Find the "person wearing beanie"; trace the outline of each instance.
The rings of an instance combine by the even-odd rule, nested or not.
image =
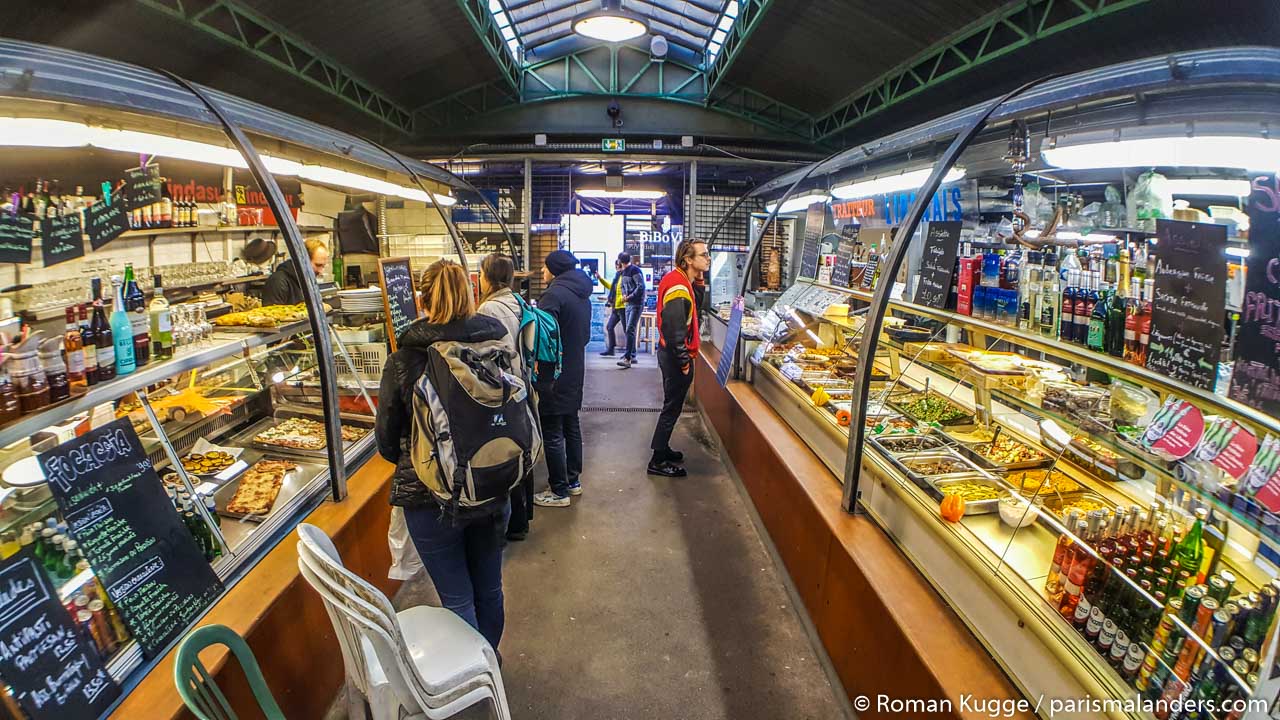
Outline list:
[[[590,338],[591,308],[589,299],[594,289],[594,284],[587,274],[577,268],[578,262],[573,254],[564,250],[556,250],[547,255],[542,273],[543,279],[548,285],[538,302],[538,307],[555,317],[559,325],[563,353],[561,375],[550,386],[552,373],[539,373],[539,408],[550,489],[534,495],[534,505],[546,507],[568,507],[571,497],[582,493],[583,446],[578,413],[582,403],[585,368],[585,348]]]

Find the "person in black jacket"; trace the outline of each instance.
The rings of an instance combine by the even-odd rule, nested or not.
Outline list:
[[[582,494],[580,479],[583,462],[582,438],[578,415],[582,402],[585,367],[585,348],[590,338],[591,307],[589,299],[595,284],[577,265],[577,258],[567,251],[557,250],[548,254],[544,262],[543,279],[550,284],[539,300],[538,307],[555,317],[559,325],[563,353],[561,375],[548,390],[545,385],[551,373],[540,372],[539,407],[550,488],[534,496],[534,504],[546,507],[567,507],[570,503],[570,496]]]
[[[303,295],[299,269],[291,258],[279,265],[264,283],[261,298],[263,305],[295,305],[303,302]],[[329,264],[330,255],[327,246],[317,238],[310,238],[305,244],[312,268],[316,276],[322,276]]]
[[[476,314],[465,272],[457,263],[441,259],[424,272],[423,289],[426,317],[413,322],[401,336],[398,350],[387,359],[381,380],[375,432],[379,455],[396,465],[389,502],[403,509],[409,534],[445,607],[452,610],[480,632],[496,650],[505,624],[501,569],[502,549],[511,504],[507,500],[476,515],[450,517],[415,471],[411,456],[413,429],[413,395],[415,385],[426,369],[428,346],[439,341],[479,342],[503,339],[508,333],[502,322],[491,317]]]
[[[625,317],[626,351],[621,361],[616,364],[625,369],[630,368],[636,360],[636,349],[637,331],[645,300],[645,283],[643,271],[633,263],[630,253],[621,253],[618,259],[623,266],[615,280],[615,286],[624,300],[625,306],[624,313]]]

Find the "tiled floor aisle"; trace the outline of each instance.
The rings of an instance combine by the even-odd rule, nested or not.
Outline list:
[[[501,648],[505,660],[504,677],[516,720],[711,719],[837,720],[845,716],[825,675],[736,485],[715,453],[695,412],[682,416],[673,445],[687,453],[688,479],[647,477],[648,443],[656,412],[605,412],[599,408],[652,409],[660,404],[660,378],[652,355],[643,354],[637,367],[624,371],[590,352],[585,409],[581,416],[585,443],[584,493],[567,509],[537,509],[529,540],[508,546],[505,562],[507,625]],[[395,601],[401,606],[437,601],[429,580],[420,578],[406,584]],[[484,712],[466,712],[466,719],[485,717]]]

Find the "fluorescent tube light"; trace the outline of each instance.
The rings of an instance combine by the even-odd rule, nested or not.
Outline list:
[[[1143,167],[1210,167],[1267,170],[1280,166],[1280,140],[1240,136],[1198,136],[1185,137],[1149,138],[1093,143],[1061,147],[1043,147],[1042,152],[1046,164],[1065,169],[1089,169]]]
[[[1247,247],[1227,247],[1224,252],[1229,256],[1246,259],[1250,256],[1250,249]]]
[[[932,172],[932,168],[925,169],[881,177],[832,188],[831,192],[834,197],[843,200],[861,198],[904,190],[918,189],[929,177]],[[965,175],[964,168],[952,167],[943,178],[943,183],[953,182],[962,179]]]
[[[576,191],[579,196],[590,198],[629,199],[658,200],[665,197],[667,192],[659,190],[647,190],[625,189],[619,190],[593,189],[580,189]]]
[[[1239,198],[1248,196],[1251,191],[1250,182],[1246,180],[1221,179],[1209,178],[1191,178],[1187,179],[1168,179],[1165,185],[1173,195],[1190,196],[1210,196]]]
[[[817,202],[825,203],[831,199],[829,195],[818,193],[811,193],[802,196],[794,197],[788,199],[782,203],[782,207],[778,211],[778,213],[788,213],[806,210],[810,204]],[[766,212],[773,212],[778,203],[776,202],[766,204]]]

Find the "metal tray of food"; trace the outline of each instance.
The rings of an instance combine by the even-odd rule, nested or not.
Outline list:
[[[869,437],[869,442],[888,456],[898,456],[919,453],[945,450],[950,444],[946,438],[930,431],[929,433],[903,433]]]
[[[270,518],[279,508],[284,507],[305,487],[314,474],[305,472],[302,467],[298,466],[286,473],[280,489],[269,511],[263,515],[248,514],[229,511],[226,507],[231,501],[245,476],[245,472],[219,488],[213,495],[217,513],[224,517],[262,523]],[[259,461],[268,459],[260,457]]]
[[[289,447],[256,440],[257,436],[266,430],[292,418],[301,418],[323,423],[322,419],[308,413],[283,408],[276,410],[273,417],[265,418],[255,423],[230,440],[230,444],[245,447],[252,447],[261,451],[279,455],[319,461],[327,463],[328,457],[325,445],[315,449]],[[365,430],[365,434],[372,431],[372,420],[355,420],[344,417],[341,424],[345,428],[356,428]],[[344,451],[349,450],[360,438],[344,441]]]
[[[1009,436],[1004,432],[996,440],[996,453],[1017,453],[1011,457],[1020,457],[1031,455],[1025,459],[1003,462],[986,454],[991,446],[991,442],[959,443],[957,447],[961,453],[982,467],[992,470],[1004,472],[1045,467],[1053,463],[1053,458],[1035,447]]]
[[[890,397],[889,405],[904,415],[923,422],[936,422],[943,426],[972,425],[976,422],[974,413],[936,392],[930,391],[928,393],[910,392],[897,394]]]
[[[996,513],[999,509],[1000,488],[992,481],[977,475],[965,477],[956,477],[940,479],[932,483],[934,487],[940,495],[955,494],[960,495],[965,501],[964,509],[966,515],[972,515]]]
[[[1057,496],[1052,494],[1043,497],[1044,507],[1060,519],[1064,519],[1069,511],[1074,508],[1080,510],[1082,516],[1089,511],[1100,509],[1113,509],[1115,504],[1101,496],[1090,492],[1083,492],[1069,495]]]
[[[994,482],[993,476],[950,448],[940,450],[903,455],[891,456],[891,460],[904,472],[913,479],[922,480],[932,483],[937,479],[962,475],[979,477]]]
[[[1054,497],[1060,498],[1075,496],[1088,491],[1086,487],[1059,469],[1042,467],[1029,469],[1013,470],[1006,474],[1005,481],[1021,494],[1027,497],[1039,496],[1043,498]]]

